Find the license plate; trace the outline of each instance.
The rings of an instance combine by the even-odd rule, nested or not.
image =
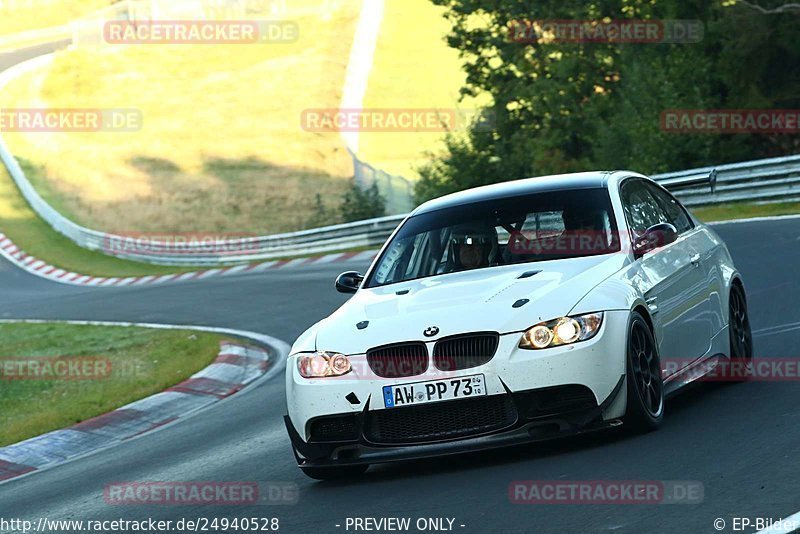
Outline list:
[[[383,395],[385,407],[388,408],[429,403],[471,397],[482,396],[486,395],[485,379],[484,374],[471,376],[387,386],[383,386]]]

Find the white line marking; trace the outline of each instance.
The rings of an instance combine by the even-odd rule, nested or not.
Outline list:
[[[766,529],[760,530],[754,534],[788,534],[800,528],[800,511],[788,517],[782,518],[780,524],[771,526]]]
[[[137,327],[170,330],[188,330],[201,331],[221,334],[225,334],[250,340],[254,340],[273,349],[280,354],[284,353],[284,361],[291,347],[286,342],[268,335],[250,331],[219,327],[212,327],[192,325],[184,325],[165,323],[154,323],[114,321],[72,320],[28,319],[0,319],[0,324],[12,323],[41,324],[52,323],[97,326]]]
[[[228,268],[223,270],[221,274],[225,275],[234,274],[235,274],[244,270],[248,268],[250,266],[246,264],[243,265],[240,265]]]
[[[330,254],[323,256],[319,258],[313,262],[316,266],[316,264],[321,264],[328,263],[332,262],[341,256],[341,253],[338,253],[334,254]]]
[[[309,261],[309,258],[298,258],[287,261],[278,268],[282,269],[289,268],[287,267],[292,267],[305,263]]]
[[[212,269],[207,271],[201,272],[203,273],[199,275],[197,279],[200,280],[213,276],[219,273],[224,269],[221,268],[215,268],[217,269]]]
[[[276,263],[278,262],[274,261],[268,261],[263,263],[262,263],[252,268],[249,272],[261,272],[270,268]]]
[[[155,283],[164,283],[172,280],[179,276],[178,274],[172,274],[170,275],[163,275],[156,278],[151,282]]]
[[[736,219],[721,221],[710,222],[705,224],[712,225],[719,225],[741,223],[787,220],[800,218],[800,214],[790,214],[792,215],[769,216]]]
[[[795,322],[781,325],[777,325],[760,329],[752,332],[753,336],[760,336],[773,333],[780,332],[785,332],[800,329],[800,322]]]

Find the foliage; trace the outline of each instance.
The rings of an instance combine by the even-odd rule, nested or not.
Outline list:
[[[784,154],[798,149],[796,136],[755,134],[674,133],[661,130],[661,111],[672,109],[774,108],[795,110],[800,102],[800,29],[792,12],[764,14],[750,6],[732,1],[638,0],[595,0],[580,2],[573,0],[431,0],[447,9],[446,15],[453,28],[447,43],[459,51],[468,78],[461,95],[490,94],[495,127],[491,132],[472,130],[467,138],[449,137],[445,152],[420,169],[421,179],[416,190],[417,201],[473,186],[522,177],[597,168],[630,168],[649,173]],[[510,40],[508,25],[513,20],[562,20],[677,19],[701,21],[704,37],[696,43],[637,43],[575,42],[538,38],[527,44]]]
[[[353,180],[348,190],[344,193],[340,207],[341,217],[344,222],[351,222],[380,217],[385,215],[386,203],[384,197],[380,193],[375,182],[368,188],[364,189]]]

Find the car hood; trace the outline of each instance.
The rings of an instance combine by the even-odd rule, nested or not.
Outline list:
[[[374,288],[360,290],[346,303],[328,318],[317,324],[316,348],[350,354],[362,354],[372,347],[396,342],[415,340],[434,341],[442,337],[460,333],[486,331],[505,333],[525,330],[536,323],[566,315],[590,290],[622,268],[628,259],[622,254],[607,255],[504,266],[441,275]],[[425,337],[422,332],[433,325],[440,330],[435,336]],[[523,306],[512,307],[520,299],[529,299]]]

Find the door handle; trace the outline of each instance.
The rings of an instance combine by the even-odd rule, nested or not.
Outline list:
[[[691,255],[690,262],[693,264],[691,265],[697,266],[701,263],[700,262],[701,257],[699,253],[692,256]]]

